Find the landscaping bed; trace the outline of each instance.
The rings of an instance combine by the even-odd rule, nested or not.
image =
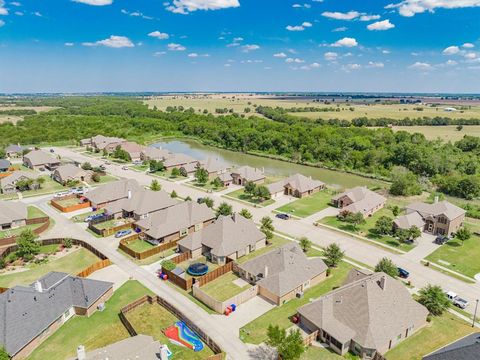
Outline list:
[[[323,190],[308,196],[294,201],[274,210],[277,212],[290,214],[298,217],[307,217],[327,208],[330,204],[332,193],[327,190]]]

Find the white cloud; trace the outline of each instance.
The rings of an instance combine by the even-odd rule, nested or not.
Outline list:
[[[467,48],[474,48],[475,46],[474,44],[470,43],[464,43],[462,46],[462,47]]]
[[[445,64],[449,66],[454,66],[458,64],[456,61],[452,60],[448,60]]]
[[[174,0],[170,3],[165,3],[167,10],[174,13],[185,14],[199,10],[217,10],[231,8],[235,8],[240,6],[239,0]]]
[[[293,4],[292,7],[293,8],[304,8],[308,9],[311,8],[311,5],[306,3],[305,4],[301,4],[295,3],[297,4]]]
[[[233,66],[229,63],[226,63],[225,65],[224,63],[224,67],[229,67]]]
[[[340,20],[352,20],[362,15],[359,12],[355,11],[350,11],[346,13],[338,12],[332,12],[326,11],[321,14],[322,16],[333,19]]]
[[[459,53],[460,51],[459,47],[457,46],[450,46],[446,48],[445,48],[442,53],[445,55],[454,55]]]
[[[193,53],[189,53],[187,56],[191,58],[206,57],[210,57],[210,54],[203,54]]]
[[[309,22],[304,22],[300,25],[293,26],[291,25],[286,26],[286,29],[289,31],[304,31],[305,29],[313,26],[313,24]]]
[[[387,19],[382,21],[381,21],[370,24],[367,27],[368,30],[375,31],[383,31],[395,28],[395,25],[391,23],[389,19]]]
[[[164,39],[169,39],[169,34],[158,31],[153,31],[148,34],[148,36],[163,40]]]
[[[16,11],[14,14],[18,16],[23,16],[24,14],[24,13],[20,11]]]
[[[283,52],[279,52],[281,53],[275,53],[273,56],[277,58],[285,58],[288,56]]]
[[[332,32],[343,32],[348,30],[348,28],[346,27],[339,27],[334,29],[333,28]]]
[[[480,7],[480,0],[404,0],[399,3],[386,6],[387,9],[397,8],[401,16],[411,17],[417,14],[428,12],[433,13],[437,8],[450,9],[476,7]]]
[[[336,61],[338,58],[338,53],[334,52],[326,52],[324,55],[325,60],[330,61]]]
[[[316,62],[315,62],[309,65],[311,66],[309,67],[314,68],[318,68],[322,66],[318,63]]]
[[[7,15],[9,14],[8,9],[5,8],[4,5],[5,7],[5,2],[4,0],[0,0],[0,15]]]
[[[344,38],[339,40],[332,44],[333,47],[356,47],[358,44],[357,40],[354,38],[346,37]]]
[[[43,17],[43,15],[39,12],[37,11],[33,13],[33,15],[39,17]]]
[[[180,44],[175,43],[171,43],[167,45],[168,49],[168,50],[173,51],[185,51],[186,49],[186,47]]]
[[[471,60],[477,58],[477,54],[473,52],[467,52],[469,53],[465,53],[464,56],[467,59]]]
[[[354,63],[352,64],[348,64],[343,66],[342,69],[343,70],[347,72],[354,71],[352,70],[357,70],[361,68],[361,65],[359,64]]]
[[[367,66],[370,68],[384,68],[384,63],[380,62],[375,62],[369,61]]]
[[[424,71],[429,71],[434,69],[434,68],[431,64],[424,62],[415,62],[415,63],[409,66],[409,69]]]
[[[383,49],[385,50],[382,50],[382,54],[389,54],[392,52],[388,50]]]
[[[245,38],[239,37],[235,37],[233,40],[233,42],[242,42],[244,39]]]
[[[381,19],[379,18],[382,16],[378,15],[363,15],[360,17],[360,21],[364,21],[365,22],[369,21]]]
[[[94,6],[100,6],[111,5],[113,2],[113,0],[71,0],[74,2],[81,3]]]
[[[302,26],[306,28],[314,26],[313,25],[313,24],[309,22],[304,22],[303,21]]]
[[[123,47],[131,48],[135,46],[129,38],[124,36],[119,36],[113,35],[106,39],[97,41],[92,43],[93,42],[86,42],[82,43],[82,45],[87,46],[103,46],[113,48],[125,48]]]
[[[243,46],[242,47],[242,51],[246,53],[260,49],[260,46],[255,44],[248,44]]]
[[[23,5],[19,2],[13,1],[15,2],[10,2],[9,4],[13,6],[19,7]]]
[[[155,52],[154,55],[155,57],[159,57],[166,54],[166,52],[164,51],[157,51],[159,52]]]
[[[147,16],[142,13],[138,11],[136,11],[130,12],[122,8],[121,13],[127,15],[134,17],[140,17],[145,19],[152,20],[153,18],[154,17]]]
[[[70,47],[74,46],[74,43],[71,42],[67,42],[63,44],[65,45],[63,46]]]
[[[302,59],[298,58],[288,58],[284,61],[287,63],[296,63],[301,64],[299,63],[304,63],[306,62]]]
[[[232,43],[225,45],[228,47],[234,47],[242,45],[240,44],[244,39],[241,37],[237,37],[233,38],[233,39]]]
[[[0,20],[0,27],[3,27],[5,24],[6,23],[2,20]]]

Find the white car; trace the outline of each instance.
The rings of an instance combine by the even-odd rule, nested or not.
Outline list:
[[[122,170],[128,170],[130,169],[126,166],[124,166],[123,165]]]
[[[450,291],[446,293],[446,295],[447,297],[452,304],[462,309],[465,309],[468,305],[469,304],[468,301],[458,296],[456,293]]]
[[[62,191],[64,192],[59,192],[54,194],[54,197],[61,197],[69,195],[73,192],[70,191]]]

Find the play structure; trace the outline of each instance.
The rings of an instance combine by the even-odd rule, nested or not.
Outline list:
[[[188,267],[187,272],[189,274],[192,276],[201,276],[207,274],[209,269],[208,265],[203,263],[193,263]]]
[[[172,343],[189,348],[197,352],[202,350],[204,345],[198,336],[191,330],[187,327],[183,321],[178,321],[172,326],[164,330],[165,335]]]

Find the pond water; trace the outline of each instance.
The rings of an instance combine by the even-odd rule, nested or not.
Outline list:
[[[176,153],[183,153],[199,160],[203,160],[209,157],[213,157],[227,164],[238,166],[248,165],[252,167],[263,168],[267,175],[276,176],[288,176],[296,173],[300,173],[306,176],[310,176],[315,179],[320,180],[327,184],[341,188],[348,188],[356,186],[371,186],[384,185],[385,183],[377,180],[365,178],[360,176],[331,170],[313,167],[276,160],[253,155],[236,152],[205,145],[193,140],[185,139],[180,140],[176,139],[171,139],[152,144],[152,146],[163,148]]]

